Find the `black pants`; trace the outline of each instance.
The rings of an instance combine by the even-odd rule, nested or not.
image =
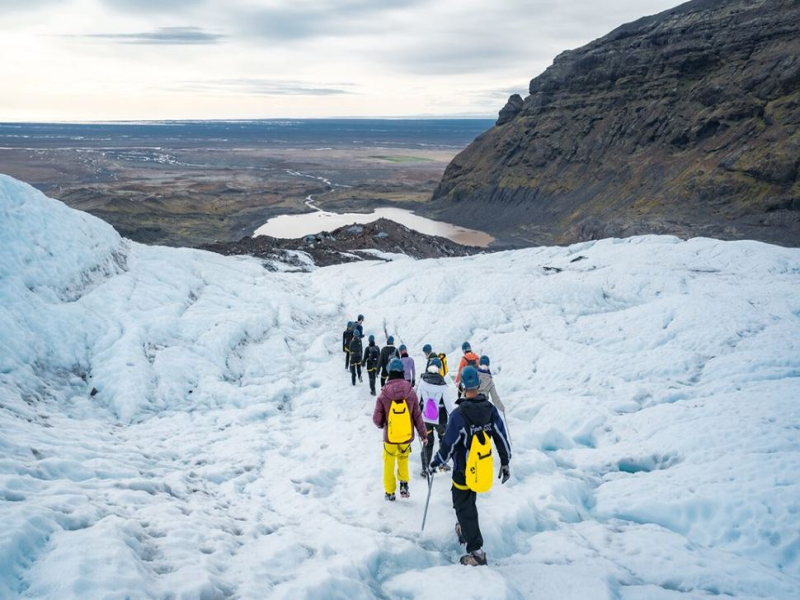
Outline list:
[[[434,430],[436,431],[440,444],[445,432],[448,418],[447,412],[445,408],[441,406],[439,408],[439,424],[435,427],[429,423],[425,423],[428,434],[428,444],[423,447],[421,454],[421,458],[423,470],[427,470],[432,460],[434,449]]]
[[[479,526],[478,513],[476,505],[477,494],[473,491],[459,489],[453,485],[452,492],[453,506],[455,510],[457,519],[460,525],[462,534],[467,541],[466,552],[472,552],[482,548],[483,544],[483,540]]]
[[[346,369],[349,368],[350,364],[350,354],[349,350],[344,350],[345,354],[345,365]]]
[[[381,388],[383,388],[388,378],[388,372],[384,371],[381,374],[380,379],[381,377]]]
[[[361,363],[351,363],[350,367],[352,384],[355,385],[356,381],[356,375],[358,375],[358,380],[361,381],[362,376],[361,367]]]
[[[370,390],[372,393],[376,393],[376,382],[377,370],[373,369],[368,371],[368,375],[369,379]]]

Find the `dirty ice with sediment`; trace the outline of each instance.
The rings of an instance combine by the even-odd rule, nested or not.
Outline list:
[[[257,259],[224,257],[202,251],[144,246],[120,238],[110,226],[6,176],[0,181],[0,598],[572,598],[576,599],[799,598],[800,585],[800,251],[759,243],[649,236],[436,260],[386,256],[391,262],[333,266],[307,273],[269,272]],[[352,388],[343,367],[341,329],[359,312],[366,314],[365,333],[394,334],[419,361],[424,342],[447,354],[454,368],[463,340],[492,359],[497,386],[506,407],[513,450],[510,481],[477,499],[489,567],[461,567],[446,474],[435,477],[426,531],[419,532],[427,484],[419,477],[418,446],[412,456],[411,500],[383,501],[381,434],[370,422],[374,403],[366,384]]]

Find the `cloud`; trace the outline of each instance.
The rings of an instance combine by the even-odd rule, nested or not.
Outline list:
[[[103,40],[124,44],[151,45],[194,45],[215,44],[224,40],[227,36],[217,33],[213,33],[198,27],[161,27],[152,31],[133,33],[112,33],[88,34],[74,37]]]
[[[373,33],[378,29],[391,26],[386,22],[381,22],[382,15],[387,13],[407,11],[418,5],[426,3],[430,0],[334,0],[332,1],[297,2],[273,7],[241,11],[239,22],[243,31],[250,35],[280,41],[302,40],[315,37],[337,37],[348,36],[355,32],[362,31]]]
[[[0,14],[5,13],[10,13],[27,11],[31,11],[50,4],[55,4],[60,0],[29,0],[25,1],[17,0],[0,0]]]
[[[192,7],[202,3],[195,0],[101,0],[106,5],[115,9],[129,12],[150,13],[176,12],[186,8]]]
[[[179,83],[177,87],[178,91],[202,94],[238,94],[276,96],[327,96],[353,94],[352,84],[333,84],[337,87],[325,86],[319,86],[305,82],[293,80],[278,80],[251,78],[232,78],[200,81],[187,81]]]

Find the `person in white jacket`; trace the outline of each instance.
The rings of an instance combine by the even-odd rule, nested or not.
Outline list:
[[[434,431],[436,429],[440,443],[445,431],[449,415],[455,408],[450,391],[444,379],[440,373],[441,364],[437,356],[429,360],[426,372],[422,374],[417,388],[417,392],[428,437],[428,443],[422,448],[422,469],[421,476],[427,477],[433,453]],[[449,471],[449,466],[445,464],[441,469]]]

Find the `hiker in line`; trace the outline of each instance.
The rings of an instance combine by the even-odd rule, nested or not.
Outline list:
[[[477,492],[468,485],[466,470],[467,462],[471,462],[469,483],[480,480],[484,485],[487,480],[483,478],[488,475],[488,487],[480,491],[486,491],[491,484],[494,473],[480,472],[480,465],[491,465],[491,445],[486,436],[491,437],[500,456],[501,465],[498,477],[504,484],[510,477],[509,462],[512,454],[503,422],[496,407],[489,402],[485,396],[479,393],[480,379],[477,369],[468,365],[463,370],[461,380],[465,389],[464,399],[452,413],[443,440],[429,468],[434,469],[450,460],[454,460],[452,487],[452,499],[457,518],[456,531],[460,543],[465,544],[467,553],[460,558],[461,564],[475,566],[487,564],[486,555],[482,548],[483,540],[480,530],[476,504]],[[479,456],[467,455],[473,445],[488,443],[489,455],[483,454]],[[477,459],[490,458],[485,461]]]
[[[348,321],[346,330],[343,333],[343,350],[345,354],[345,369],[349,371],[350,357],[350,343],[353,338],[353,334],[354,322]]]
[[[482,355],[479,360],[478,372],[480,380],[479,392],[488,398],[491,398],[492,403],[505,415],[505,408],[499,397],[490,368],[490,360],[488,356]]]
[[[351,378],[352,384],[354,387],[356,384],[356,376],[358,377],[358,381],[362,383],[362,374],[361,365],[363,350],[362,339],[362,334],[359,329],[354,329],[352,338],[349,349]]]
[[[364,337],[363,330],[364,315],[363,314],[359,314],[356,321],[354,323],[354,329],[358,330],[361,334],[362,339]]]
[[[407,348],[404,344],[398,348],[400,357],[404,367],[405,379],[410,382],[413,388],[416,384],[416,377],[415,362],[413,358],[408,355]]]
[[[370,389],[370,394],[374,396],[376,395],[376,379],[380,358],[380,349],[376,346],[374,335],[370,335],[368,339],[369,345],[364,349],[363,362],[368,374]]]
[[[393,336],[388,336],[387,341],[387,345],[381,349],[379,367],[381,374],[381,387],[385,386],[388,376],[388,366],[391,359],[396,357],[399,358],[399,354],[394,345],[394,340]]]
[[[455,407],[444,377],[440,373],[441,366],[438,357],[433,356],[430,361],[425,373],[423,373],[417,390],[417,395],[421,404],[423,419],[425,423],[428,443],[422,448],[422,466],[421,477],[427,477],[429,473],[429,466],[432,459],[434,439],[434,430],[436,430],[440,444],[443,438],[449,415]],[[449,471],[449,466],[443,463],[442,468]]]
[[[458,388],[458,398],[460,399],[463,394],[463,389],[460,381],[462,370],[467,366],[477,367],[479,363],[479,357],[472,350],[469,342],[464,342],[462,345],[462,349],[463,355],[461,359],[455,380],[456,385]]]
[[[425,344],[423,347],[423,352],[426,359],[425,371],[427,372],[433,359],[438,358],[440,365],[440,373],[442,377],[446,376],[448,372],[446,353],[434,353],[430,344]]]
[[[396,462],[401,498],[410,498],[408,464],[415,428],[425,444],[427,436],[417,396],[410,384],[404,377],[402,360],[393,357],[388,366],[389,379],[377,399],[373,416],[373,423],[383,430],[385,500],[394,501],[397,484],[395,476],[395,464]]]

